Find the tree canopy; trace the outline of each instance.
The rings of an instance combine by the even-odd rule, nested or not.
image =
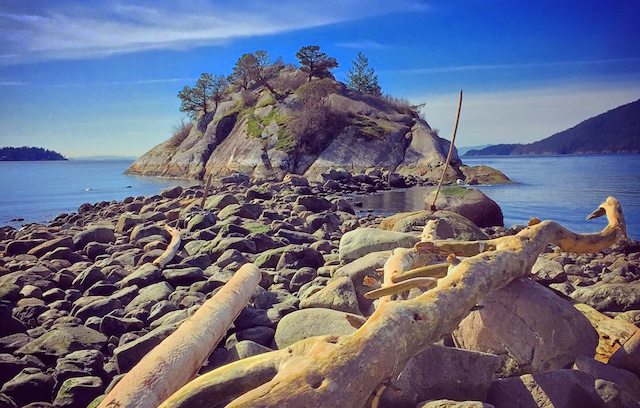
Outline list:
[[[303,46],[296,54],[296,57],[300,63],[302,71],[308,73],[308,81],[311,81],[312,77],[323,78],[330,77],[331,75],[330,70],[338,67],[338,63],[336,59],[332,57],[328,57],[325,53],[320,51],[320,47],[316,45]]]
[[[247,53],[242,55],[237,62],[233,70],[232,78],[235,83],[241,83],[243,88],[247,89],[250,80],[266,87],[277,99],[281,99],[279,93],[267,82],[266,78],[268,73],[267,70],[270,60],[268,53],[264,50],[259,50],[252,53]]]
[[[346,75],[347,75],[347,86],[351,89],[359,91],[363,93],[378,96],[382,94],[381,88],[378,82],[378,78],[374,71],[374,69],[369,67],[368,59],[361,51],[356,55],[356,59],[352,61],[352,66]]]
[[[216,109],[223,96],[228,84],[227,79],[221,75],[215,77],[211,74],[207,73],[203,73],[196,83],[195,87],[185,86],[178,94],[178,98],[182,101],[180,111],[186,113],[194,119],[200,109],[204,114],[208,113],[207,104],[207,99],[213,99],[215,103],[214,111]]]

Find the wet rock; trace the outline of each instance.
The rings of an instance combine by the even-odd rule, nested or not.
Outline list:
[[[301,340],[311,337],[329,334],[344,335],[351,334],[357,330],[348,322],[346,313],[329,309],[317,308],[311,308],[293,312],[284,316],[277,326],[274,340],[278,349],[283,349]],[[356,315],[351,315],[356,319],[362,319]]]
[[[418,236],[414,234],[403,233],[391,231],[387,231],[375,228],[359,228],[345,233],[340,240],[339,253],[340,261],[344,263],[348,263],[364,256],[372,252],[386,251],[400,247],[405,248],[412,248],[419,240]]]

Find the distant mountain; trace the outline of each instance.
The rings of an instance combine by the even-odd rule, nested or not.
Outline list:
[[[640,99],[582,122],[576,126],[542,140],[528,144],[508,144],[496,145],[480,150],[470,150],[464,156],[485,155],[545,155],[580,154],[640,153]]]
[[[482,145],[470,146],[466,146],[460,147],[456,146],[458,153],[459,157],[463,155],[467,152],[471,150],[479,150],[492,146],[491,144],[484,144]]]
[[[28,147],[24,146],[22,147],[6,147],[0,148],[0,161],[40,161],[63,160],[68,160],[62,155],[54,151],[36,147]]]

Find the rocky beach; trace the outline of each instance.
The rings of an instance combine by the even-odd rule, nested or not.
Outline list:
[[[286,175],[282,181],[254,179],[241,175],[229,176],[205,194],[205,187],[170,187],[153,196],[82,205],[76,213],[60,215],[48,225],[30,224],[19,230],[4,226],[0,231],[0,407],[95,407],[120,379],[227,283],[244,263],[254,263],[261,271],[261,283],[200,370],[200,375],[237,360],[288,347],[302,339],[325,334],[350,334],[374,312],[376,303],[364,294],[380,286],[380,270],[394,248],[415,246],[426,223],[432,222],[434,239],[482,240],[516,233],[525,227],[503,228],[500,210],[487,203],[475,205],[475,212],[448,199],[462,193],[444,194],[437,211],[421,211],[384,218],[373,214],[356,216],[357,196],[351,195],[418,183],[415,178],[373,169],[357,174],[331,168],[320,182],[297,175]],[[482,407],[575,406],[640,407],[640,242],[625,239],[600,253],[575,255],[551,245],[537,258],[530,278],[521,278],[485,297],[451,334],[418,354],[380,391],[376,404],[381,407]],[[176,228],[183,239],[177,253],[165,266],[154,264],[172,239],[165,226]],[[423,292],[417,288],[398,296],[409,299]]]

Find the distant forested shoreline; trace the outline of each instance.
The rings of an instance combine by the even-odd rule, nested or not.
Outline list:
[[[63,160],[67,160],[63,155],[57,152],[43,148],[22,146],[24,147],[6,147],[0,148],[0,161],[40,161]]]

